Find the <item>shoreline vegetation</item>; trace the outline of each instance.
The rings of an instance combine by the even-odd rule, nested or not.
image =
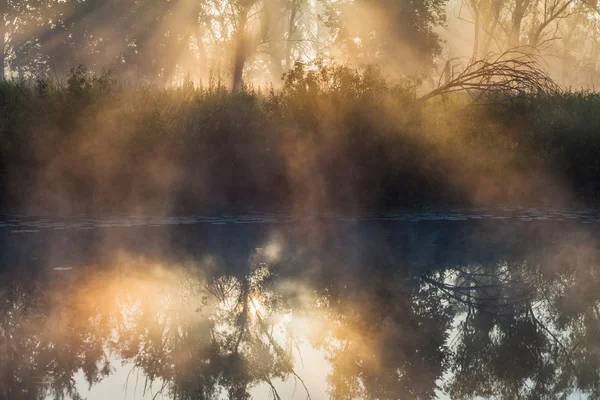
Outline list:
[[[600,94],[589,91],[528,91],[473,104],[464,94],[449,92],[421,102],[413,80],[389,79],[377,68],[334,65],[298,66],[285,76],[280,89],[243,86],[233,94],[217,75],[202,86],[187,80],[178,86],[165,88],[150,84],[132,84],[109,72],[96,76],[83,67],[73,68],[63,82],[50,79],[0,81],[0,210],[26,212],[50,211],[71,212],[182,213],[212,211],[380,211],[403,207],[447,205],[471,206],[588,204],[600,199]]]

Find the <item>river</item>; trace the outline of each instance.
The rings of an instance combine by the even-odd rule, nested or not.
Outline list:
[[[357,215],[321,214],[261,214],[193,216],[120,216],[0,215],[0,399],[226,399],[431,399],[598,398],[600,392],[600,210],[502,208],[474,209],[433,209]]]

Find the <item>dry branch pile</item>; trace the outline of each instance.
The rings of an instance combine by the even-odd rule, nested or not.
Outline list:
[[[479,60],[470,59],[462,70],[456,74],[446,72],[461,69],[460,58],[455,58],[448,61],[436,88],[419,99],[419,101],[424,102],[436,96],[445,95],[456,92],[466,92],[472,99],[472,104],[495,102],[501,99],[512,99],[532,94],[561,92],[560,86],[554,82],[542,65],[540,56],[532,52],[516,48],[500,54],[491,53]],[[447,81],[441,83],[445,76]]]

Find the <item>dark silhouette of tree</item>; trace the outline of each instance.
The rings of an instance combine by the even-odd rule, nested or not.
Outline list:
[[[441,51],[438,35],[434,32],[434,28],[445,23],[445,0],[408,0],[396,1],[379,0],[375,1],[325,1],[325,12],[323,17],[325,24],[332,32],[334,43],[361,63],[372,63],[391,67],[385,71],[411,75],[433,66],[434,59]]]

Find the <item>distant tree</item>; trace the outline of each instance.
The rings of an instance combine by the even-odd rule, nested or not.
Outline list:
[[[325,25],[331,30],[335,45],[347,56],[361,63],[371,63],[384,64],[400,74],[411,74],[422,71],[422,67],[432,67],[435,59],[441,52],[440,40],[434,28],[445,24],[446,18],[444,9],[446,0],[346,0],[334,1],[324,0],[325,10],[323,17]]]
[[[239,90],[244,72],[268,71],[273,79],[280,79],[283,73],[291,69],[297,58],[315,57],[319,46],[309,47],[318,40],[316,7],[305,0],[158,0],[132,0],[128,1],[108,0],[67,0],[63,1],[45,0],[0,0],[0,10],[4,16],[4,51],[2,55],[5,67],[20,74],[43,72],[64,75],[73,66],[83,62],[89,69],[97,72],[104,68],[130,73],[133,78],[167,84],[196,68],[201,76],[207,75],[209,69],[231,71],[233,89]]]
[[[39,53],[34,52],[37,47],[35,38],[55,10],[54,2],[46,0],[0,0],[0,13],[2,20],[0,27],[0,37],[2,41],[2,46],[0,54],[1,77],[5,78],[7,70],[17,71],[19,77],[23,77],[24,71],[37,63]]]

